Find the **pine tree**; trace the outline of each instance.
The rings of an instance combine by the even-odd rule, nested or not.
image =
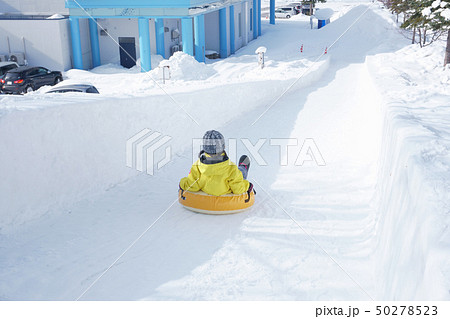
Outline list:
[[[389,7],[391,11],[397,15],[397,24],[398,22],[398,18],[399,14],[403,14],[404,16],[404,23],[406,20],[406,16],[408,12],[412,9],[412,3],[415,1],[401,0],[391,0],[390,3]]]
[[[411,7],[412,13],[410,17],[403,23],[402,27],[407,28],[425,28],[422,30],[428,30],[436,31],[438,35],[442,32],[447,32],[447,41],[446,52],[444,60],[444,66],[450,63],[450,0],[409,0],[408,2]],[[423,34],[424,38],[425,34]]]

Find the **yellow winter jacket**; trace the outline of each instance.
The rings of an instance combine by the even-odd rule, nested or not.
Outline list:
[[[245,193],[249,187],[249,182],[243,178],[242,172],[238,168],[236,165],[227,158],[225,161],[213,164],[206,164],[198,160],[194,163],[188,176],[181,179],[180,186],[183,190],[194,191],[203,191],[208,194],[218,196],[230,193],[237,194]]]

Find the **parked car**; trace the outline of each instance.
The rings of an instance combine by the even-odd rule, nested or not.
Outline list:
[[[18,68],[19,66],[16,62],[10,61],[8,62],[0,62],[0,78],[2,78],[5,74],[8,71],[12,69]]]
[[[99,92],[96,88],[96,87],[90,84],[71,84],[67,85],[60,85],[51,89],[45,93],[68,93],[72,92],[81,93],[92,93],[99,94]]]
[[[55,85],[63,80],[61,72],[57,71],[51,71],[43,67],[30,67],[27,66],[14,69],[8,71],[0,81],[1,89],[2,93],[17,94],[24,94],[36,90],[45,85]]]
[[[291,15],[289,16],[293,16],[299,13],[293,6],[285,6],[280,8],[281,9],[284,11],[288,12]]]
[[[292,14],[288,12],[281,9],[276,9],[275,12],[275,17],[278,18],[285,18],[289,19],[292,15]]]

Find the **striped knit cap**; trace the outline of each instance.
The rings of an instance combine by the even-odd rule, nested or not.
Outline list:
[[[223,135],[219,132],[214,130],[210,130],[205,133],[203,137],[203,149],[206,153],[211,154],[221,154],[225,149],[225,143]]]

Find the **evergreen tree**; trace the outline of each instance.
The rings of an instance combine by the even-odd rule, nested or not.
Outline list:
[[[444,66],[450,63],[450,0],[409,0],[408,2],[411,7],[412,13],[402,26],[405,28],[419,28],[421,27],[438,32],[447,32],[447,41],[446,52],[444,60]]]
[[[398,22],[398,18],[399,14],[403,14],[404,18],[404,23],[406,20],[406,16],[408,12],[412,9],[412,5],[414,1],[400,0],[391,0],[390,3],[389,7],[391,11],[397,15],[397,24]]]

